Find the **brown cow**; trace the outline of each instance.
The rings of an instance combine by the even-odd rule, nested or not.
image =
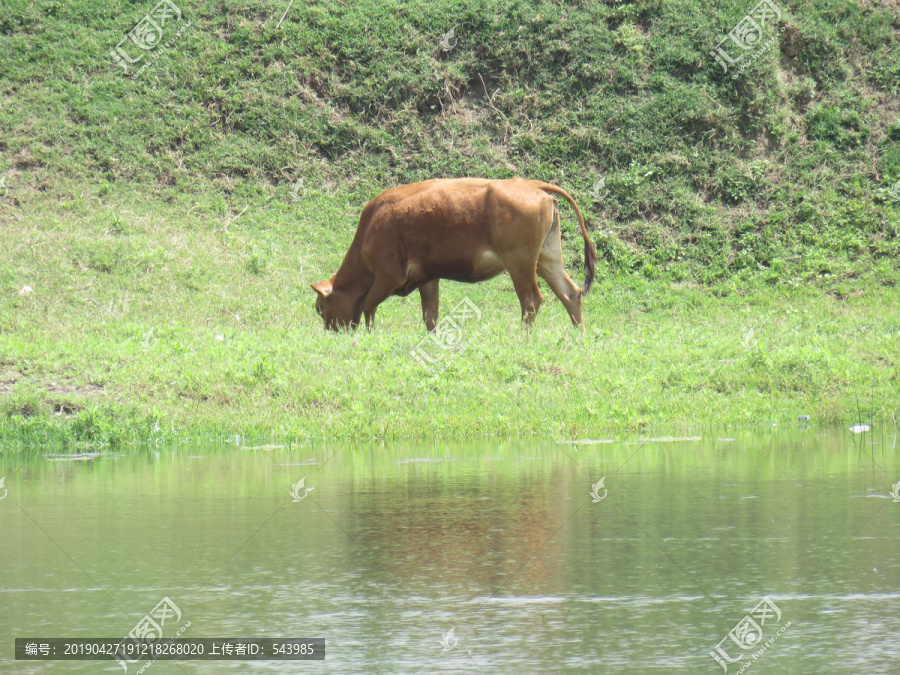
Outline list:
[[[419,288],[426,327],[433,331],[438,320],[440,278],[469,283],[483,281],[508,270],[521,305],[523,322],[531,325],[542,301],[536,275],[541,276],[565,306],[574,325],[582,325],[583,301],[592,284],[596,254],[577,203],[563,189],[547,183],[523,179],[497,180],[464,178],[432,180],[388,189],[370,201],[363,210],[355,237],[338,271],[331,279],[311,285],[318,295],[315,307],[328,329],[356,328],[364,311],[368,328],[372,326],[377,306],[391,295],[405,296]],[[566,273],[562,259],[559,217],[556,199],[549,195],[560,195],[573,206],[585,244],[585,281],[583,293]]]

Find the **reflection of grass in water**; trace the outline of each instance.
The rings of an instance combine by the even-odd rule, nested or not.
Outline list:
[[[298,621],[298,596],[303,609],[338,637],[340,624],[356,635],[368,624],[380,633],[386,606],[400,619],[391,625],[396,634],[420,630],[424,608],[432,622],[451,614],[462,635],[501,624],[509,643],[542,629],[539,618],[549,615],[553,639],[584,636],[584,624],[602,635],[612,634],[617,623],[636,636],[659,616],[672,613],[672,632],[703,601],[698,586],[747,610],[757,598],[731,590],[743,579],[760,579],[781,593],[791,593],[871,512],[871,501],[846,498],[853,490],[846,478],[857,470],[853,451],[840,433],[825,439],[794,432],[734,433],[735,443],[700,442],[581,446],[578,458],[585,468],[612,467],[632,457],[622,472],[608,476],[609,499],[599,505],[590,503],[588,480],[554,443],[526,442],[322,445],[268,453],[227,447],[150,452],[87,464],[52,465],[39,457],[25,468],[30,480],[5,482],[45,532],[26,520],[4,540],[6,556],[29,563],[12,566],[4,581],[14,593],[33,588],[36,574],[48,573],[59,586],[84,588],[84,572],[64,558],[48,535],[107,589],[136,606],[165,594],[177,601],[188,619],[205,618],[221,628],[230,620],[255,623]],[[821,602],[833,604],[855,581],[854,556],[840,556],[815,579]],[[43,611],[65,623],[84,612],[76,593],[48,593]],[[878,535],[866,541],[866,560],[891,559],[893,539]],[[288,488],[303,475],[316,491],[301,503],[292,503]],[[866,593],[890,592],[892,577],[867,577]],[[104,632],[102,621],[125,623],[123,616],[82,618],[96,635]],[[717,628],[702,622],[692,626],[686,649]],[[319,472],[308,466],[279,468],[276,463],[324,460],[339,451]],[[455,457],[459,461],[398,465],[393,462],[411,458]],[[242,592],[211,594],[206,590],[225,587]],[[473,615],[477,606],[493,595],[491,604]],[[796,606],[791,618],[809,606]]]
[[[167,488],[197,493],[223,482],[234,483],[235,493],[258,492],[260,485],[248,487],[244,483],[283,483],[286,496],[292,485],[305,475],[307,486],[317,488],[316,498],[321,497],[323,484],[346,480],[402,481],[406,475],[438,480],[464,481],[475,474],[482,480],[540,476],[553,471],[583,482],[586,496],[591,484],[606,475],[605,487],[613,493],[631,473],[652,472],[656,475],[713,471],[724,475],[748,472],[761,479],[788,479],[813,467],[824,475],[856,463],[856,447],[840,429],[824,436],[811,431],[769,429],[762,431],[731,431],[730,442],[720,442],[715,434],[698,440],[648,441],[643,435],[623,436],[608,444],[584,445],[561,444],[554,441],[527,440],[420,443],[403,442],[334,444],[317,443],[253,449],[233,444],[178,446],[164,449],[142,448],[123,453],[102,449],[100,457],[89,462],[47,462],[48,449],[35,447],[16,455],[14,461],[24,463],[30,474],[65,473],[74,477],[127,474],[175,483]],[[890,443],[874,447],[879,462],[889,463]],[[771,452],[790,447],[791,453]]]

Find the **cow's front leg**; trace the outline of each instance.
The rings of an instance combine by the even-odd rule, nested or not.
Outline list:
[[[427,329],[430,332],[434,331],[438,321],[439,313],[439,279],[435,279],[420,286],[419,289],[421,298],[423,318]]]
[[[390,296],[398,287],[395,281],[388,276],[385,275],[381,276],[377,276],[373,285],[366,297],[364,303],[364,310],[366,326],[369,330],[373,327],[375,314],[378,305]]]

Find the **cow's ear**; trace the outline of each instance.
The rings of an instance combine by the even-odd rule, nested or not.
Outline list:
[[[323,297],[327,297],[331,294],[333,287],[332,281],[330,279],[328,280],[319,282],[315,284],[311,284],[311,288]]]

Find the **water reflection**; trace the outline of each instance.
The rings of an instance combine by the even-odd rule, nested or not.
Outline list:
[[[190,448],[66,461],[0,455],[7,497],[0,505],[1,630],[8,640],[0,659],[1,672],[123,672],[114,662],[12,662],[12,637],[121,637],[165,596],[176,602],[191,625],[184,637],[325,637],[328,659],[312,665],[263,662],[155,662],[152,673],[293,672],[305,667],[333,673],[466,672],[679,672],[689,669],[722,672],[708,653],[766,595],[775,600],[791,626],[749,672],[890,672],[900,655],[898,509],[890,490],[900,478],[896,437],[838,433],[821,436],[798,430],[755,435],[731,432],[706,438],[593,439],[614,442],[285,447],[263,443],[251,448]],[[599,502],[591,495],[601,478],[607,495]]]

